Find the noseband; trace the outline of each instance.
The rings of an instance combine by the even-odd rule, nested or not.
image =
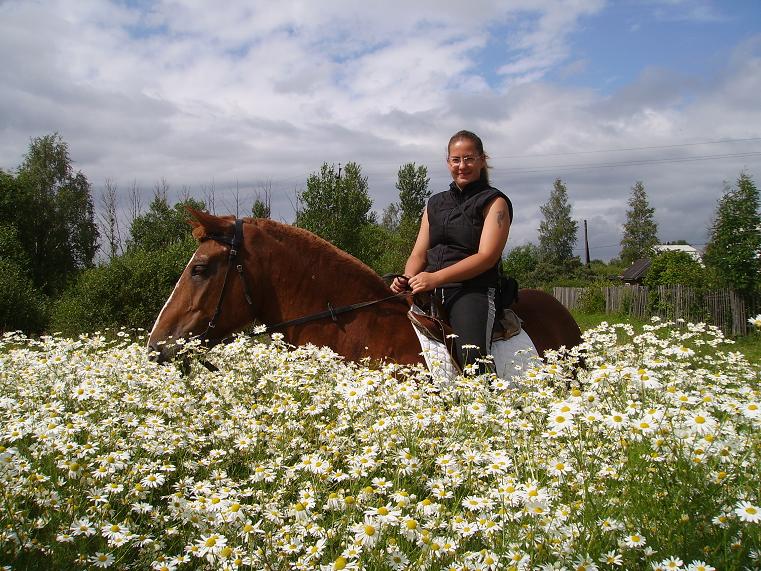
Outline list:
[[[221,234],[210,234],[205,237],[230,247],[227,266],[225,272],[215,311],[208,323],[207,328],[203,333],[190,338],[190,340],[208,341],[211,330],[215,329],[220,315],[226,292],[226,286],[231,268],[234,266],[243,284],[244,296],[249,308],[249,312],[254,323],[257,319],[254,313],[253,299],[250,287],[244,271],[242,261],[236,263],[239,250],[243,243],[243,219],[236,219],[234,223],[234,232],[232,237]],[[287,327],[327,318],[331,318],[332,322],[337,322],[337,316],[342,314],[388,301],[410,295],[410,292],[402,292],[379,299],[335,308],[328,302],[326,311],[321,312],[267,326],[265,330],[257,333],[266,333]]]

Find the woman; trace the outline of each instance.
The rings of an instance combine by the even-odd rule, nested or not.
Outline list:
[[[506,243],[512,218],[512,205],[506,195],[489,185],[487,159],[481,139],[470,131],[459,131],[450,140],[447,149],[447,163],[453,180],[448,190],[431,196],[423,214],[419,232],[412,252],[405,266],[404,276],[396,278],[390,288],[397,293],[409,289],[414,293],[430,291],[441,301],[457,339],[456,346],[460,364],[464,366],[475,363],[490,352],[491,337],[496,315],[496,294],[499,282],[501,255]]]

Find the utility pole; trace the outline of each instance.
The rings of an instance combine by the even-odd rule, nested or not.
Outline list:
[[[589,242],[588,241],[588,230],[587,221],[588,220],[584,219],[584,231],[585,253],[585,263],[588,268],[590,265]]]

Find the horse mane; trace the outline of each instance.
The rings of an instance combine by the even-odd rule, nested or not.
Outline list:
[[[375,271],[360,260],[337,247],[328,241],[305,229],[265,218],[258,218],[244,217],[244,224],[255,226],[265,233],[282,241],[290,239],[299,244],[296,251],[329,252],[339,261],[344,268],[355,271],[360,275],[366,275],[368,279],[372,279],[386,287],[382,279]],[[224,216],[218,216],[192,209],[188,209],[193,218],[189,222],[193,226],[192,235],[197,241],[201,242],[220,235],[228,235],[232,236],[235,217],[230,215]]]

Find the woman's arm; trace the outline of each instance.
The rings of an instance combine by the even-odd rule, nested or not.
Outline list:
[[[484,224],[479,245],[478,252],[450,266],[432,273],[422,271],[411,278],[409,284],[415,294],[421,291],[428,291],[447,283],[463,281],[474,277],[495,266],[501,255],[507,240],[511,221],[506,200],[501,197],[497,197],[484,208]]]
[[[413,276],[425,269],[427,262],[427,251],[429,248],[429,224],[427,214],[427,210],[424,210],[417,238],[412,251],[405,265],[404,272],[404,276]],[[407,289],[408,279],[395,278],[391,285],[392,292],[399,293]]]

